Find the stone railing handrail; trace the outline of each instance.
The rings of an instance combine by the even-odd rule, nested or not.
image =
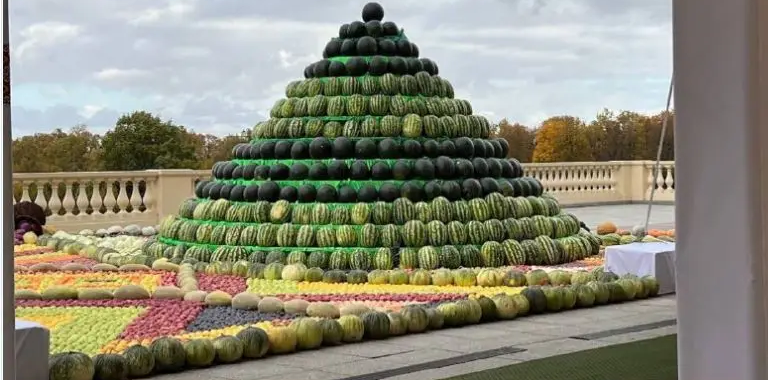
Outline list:
[[[65,230],[93,229],[125,224],[154,225],[165,215],[176,213],[178,206],[183,199],[193,196],[195,183],[200,180],[212,177],[210,170],[166,169],[160,170],[132,171],[32,173],[13,174],[15,201],[33,201],[50,212],[49,223]],[[609,161],[601,162],[534,163],[524,165],[525,175],[539,179],[547,192],[554,194],[563,205],[571,206],[632,203],[640,203],[649,201],[651,190],[656,187],[654,202],[674,202],[674,161],[662,161],[656,178],[654,178],[654,161]]]

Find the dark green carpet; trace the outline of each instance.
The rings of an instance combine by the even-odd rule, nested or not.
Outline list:
[[[540,359],[450,378],[450,380],[677,380],[676,334],[663,337],[610,346]]]

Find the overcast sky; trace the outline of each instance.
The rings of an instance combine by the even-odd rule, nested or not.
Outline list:
[[[289,81],[300,78],[306,65],[321,58],[322,49],[341,24],[357,20],[366,1],[332,0],[25,0],[11,2],[13,113],[13,131],[16,136],[85,124],[100,134],[112,126],[119,115],[136,110],[150,110],[201,132],[225,135],[249,127],[264,118]],[[421,55],[438,62],[441,75],[453,83],[457,96],[471,101],[475,111],[494,121],[504,118],[534,125],[549,116],[566,113],[590,119],[603,107],[651,112],[663,109],[671,68],[671,0],[382,0],[386,20],[395,21],[419,47]]]

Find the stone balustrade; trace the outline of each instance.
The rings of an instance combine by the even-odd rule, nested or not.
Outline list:
[[[183,199],[193,196],[194,186],[199,180],[210,178],[210,170],[157,170],[114,172],[86,172],[26,173],[14,174],[15,201],[33,201],[48,211],[48,224],[69,231],[76,231],[87,228],[94,229],[126,224],[155,225],[164,215],[176,213],[178,206]],[[545,191],[553,193],[564,206],[576,206],[637,203],[648,202],[655,187],[654,202],[665,203],[674,202],[674,161],[662,161],[659,173],[654,173],[654,161],[611,161],[607,162],[582,162],[531,164],[524,165],[525,175],[538,178],[545,187]]]

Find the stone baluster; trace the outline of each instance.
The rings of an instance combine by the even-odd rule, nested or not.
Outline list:
[[[73,181],[65,181],[65,193],[62,199],[62,207],[65,212],[65,215],[72,215],[74,212],[74,208],[76,204],[75,199],[73,195]]]
[[[58,216],[62,208],[62,202],[60,197],[58,193],[60,182],[56,181],[57,180],[52,180],[50,184],[51,184],[51,196],[48,202],[48,206],[50,210],[52,216]],[[40,184],[40,193],[44,190],[45,183]]]
[[[142,200],[139,188],[141,178],[136,178],[131,179],[132,187],[132,191],[129,199],[129,203],[132,209],[132,213],[141,213],[140,208]],[[127,189],[127,180],[124,187]]]
[[[89,183],[85,181],[79,181],[79,188],[78,195],[75,202],[78,209],[78,217],[84,217],[88,216],[87,210],[90,204],[89,199],[87,195],[86,189]]]
[[[44,193],[44,184],[38,182],[36,183],[35,184],[37,189],[35,198],[34,203],[41,207],[43,210],[47,210],[49,208],[48,201],[46,201]]]
[[[127,195],[127,182],[120,180],[118,183],[118,189],[117,204],[119,208],[118,213],[120,216],[127,214],[127,208],[130,203],[130,201]]]
[[[29,195],[29,191],[30,183],[28,182],[23,182],[21,183],[22,189],[22,193],[19,201],[22,202],[31,201],[31,199]]]
[[[101,181],[99,180],[92,181],[93,189],[90,199],[90,204],[93,210],[91,215],[101,215],[101,208],[104,204],[103,199],[100,193],[100,189]]]
[[[145,193],[143,199],[144,204],[145,208],[145,213],[151,212],[155,210],[154,204],[155,200],[153,197],[156,187],[156,182],[155,178],[147,178],[146,181]]]
[[[114,183],[113,179],[108,178],[104,180],[106,186],[106,192],[103,201],[103,205],[106,209],[105,214],[109,215],[114,214],[114,208],[117,203],[113,188]]]

